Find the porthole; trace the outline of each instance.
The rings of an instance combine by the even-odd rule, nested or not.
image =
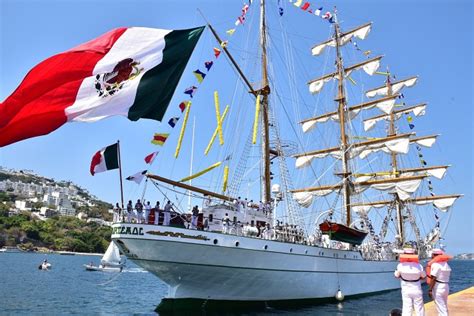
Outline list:
[[[268,249],[268,245],[265,245],[264,248],[264,250],[267,250]]]
[[[218,240],[216,239],[215,238],[213,242],[216,246],[218,244]]]
[[[305,250],[305,254],[308,254],[308,250]]]
[[[346,255],[344,255],[344,258],[346,258]]]
[[[293,248],[290,248],[289,252],[290,250],[290,253],[293,252]]]
[[[238,242],[240,241],[236,241],[235,244],[236,247],[238,247],[240,243]]]

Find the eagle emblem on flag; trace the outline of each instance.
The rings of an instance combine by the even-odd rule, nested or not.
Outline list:
[[[115,65],[112,72],[101,74],[96,75],[95,83],[95,87],[99,96],[103,98],[113,95],[121,89],[128,80],[132,80],[138,76],[144,69],[137,66],[141,63],[130,58],[126,58]]]

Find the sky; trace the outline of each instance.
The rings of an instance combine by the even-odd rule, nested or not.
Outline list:
[[[415,101],[427,101],[430,107],[426,116],[415,121],[421,135],[442,134],[434,148],[425,154],[425,159],[436,164],[452,164],[442,184],[435,183],[441,193],[461,193],[465,196],[455,203],[445,236],[449,252],[474,252],[473,191],[473,140],[472,21],[473,7],[470,0],[440,1],[362,1],[312,1],[312,6],[322,6],[325,11],[337,6],[342,27],[346,29],[371,21],[375,24],[367,41],[357,43],[377,54],[381,53],[392,71],[396,70],[400,77],[420,75]],[[0,165],[7,168],[32,170],[42,175],[60,180],[70,180],[102,199],[112,203],[119,200],[119,176],[116,170],[92,176],[88,173],[91,156],[101,148],[120,139],[124,177],[147,168],[142,158],[158,149],[160,153],[152,168],[153,173],[177,179],[189,174],[190,164],[192,120],[196,120],[195,157],[193,161],[193,172],[201,170],[224,156],[226,150],[219,150],[209,159],[201,159],[197,151],[204,149],[215,126],[213,91],[218,89],[222,107],[229,103],[239,119],[226,129],[227,144],[244,142],[252,122],[253,102],[226,58],[215,60],[215,66],[193,100],[193,107],[179,160],[170,158],[174,152],[180,126],[175,129],[164,147],[159,148],[149,144],[153,133],[166,129],[166,123],[143,120],[132,122],[123,117],[116,117],[90,124],[80,123],[67,124],[49,135],[25,140],[0,149]],[[0,0],[0,100],[4,99],[13,92],[29,70],[44,59],[94,38],[116,27],[129,26],[141,26],[168,29],[190,28],[205,24],[198,8],[224,38],[225,31],[232,28],[244,1],[125,1],[94,1]],[[293,55],[301,84],[323,74],[324,60],[311,57],[309,53],[311,46],[326,39],[331,32],[329,23],[296,8],[286,0],[282,0],[285,15],[279,18],[277,1],[268,1],[269,31],[275,51],[271,56],[277,59],[288,53],[284,48],[288,44],[277,36],[286,34],[303,47]],[[260,80],[258,56],[250,52],[258,41],[249,28],[258,23],[258,9],[253,4],[246,25],[238,27],[235,34],[229,39],[229,48],[254,83]],[[182,91],[188,86],[196,84],[191,72],[213,57],[211,48],[216,45],[210,33],[206,29],[184,73],[170,106],[170,114],[184,98]],[[143,188],[127,181],[124,185],[125,200],[140,198]],[[301,91],[291,97],[307,107],[320,100],[309,95],[304,85]],[[272,74],[281,79],[288,64],[281,66],[275,62]],[[326,108],[318,105],[303,117],[307,117]],[[147,191],[147,199],[161,199],[161,195]],[[279,116],[292,115],[289,108],[279,110]],[[206,179],[216,183],[221,181],[220,177],[210,176]],[[254,187],[249,184],[247,189],[249,196],[254,196]],[[373,87],[384,82],[370,78]],[[284,125],[284,131],[291,129],[290,125]],[[245,113],[249,117],[246,121],[241,118]],[[283,102],[290,95],[281,95]],[[356,60],[357,54],[347,59]]]

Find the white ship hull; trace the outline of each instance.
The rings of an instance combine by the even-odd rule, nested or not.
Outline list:
[[[359,252],[324,248],[216,233],[163,226],[132,224],[113,224],[114,230],[112,236],[124,253],[138,265],[151,272],[169,285],[168,299],[192,299],[238,301],[267,301],[333,298],[339,289],[347,296],[366,294],[399,288],[399,281],[392,276],[398,262],[392,261],[373,261],[363,260]]]

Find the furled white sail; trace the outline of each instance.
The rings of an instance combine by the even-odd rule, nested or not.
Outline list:
[[[395,83],[391,85],[392,93],[394,94],[398,93],[402,88],[406,87],[410,87],[414,85],[415,85],[416,81],[417,81],[418,77],[413,77]],[[388,95],[388,88],[389,87],[386,86],[371,90],[370,90],[366,92],[366,96],[369,98],[375,97],[377,95],[385,96]]]
[[[443,212],[447,212],[457,199],[459,197],[450,197],[446,198],[433,200],[425,200],[415,201],[412,203],[419,205],[423,205],[428,204],[432,202],[434,206]]]
[[[362,69],[369,75],[373,75],[378,69],[380,65],[380,61],[383,56],[380,56],[373,58],[357,64],[344,69],[344,77],[346,78],[355,70]],[[338,80],[340,76],[335,72],[330,74],[329,74],[309,82],[309,90],[312,94],[319,93],[322,89],[325,83],[329,81],[334,78]]]
[[[356,205],[351,207],[356,213],[365,215],[369,212],[371,208],[381,208],[386,206],[388,204],[384,203],[379,203],[381,204],[362,205]]]
[[[409,140],[410,134],[406,134],[406,135],[393,139],[388,140],[380,139],[380,141],[366,145],[362,145],[354,144],[354,146],[348,150],[348,158],[351,159],[355,157],[358,157],[362,159],[366,158],[369,154],[381,151],[388,153],[407,154],[409,150],[410,138]],[[302,155],[298,155],[295,164],[296,168],[308,167],[314,158],[324,158],[330,155],[337,159],[342,159],[342,154],[340,148],[334,148],[334,149],[321,152],[315,152]]]
[[[371,23],[364,25],[353,30],[342,34],[342,35],[339,41],[340,46],[342,46],[346,44],[354,37],[356,37],[362,40],[366,38],[371,29]],[[332,39],[327,41],[313,47],[312,50],[312,55],[315,56],[319,55],[323,52],[325,48],[329,46],[334,48],[336,43],[335,39]]]
[[[337,190],[338,190],[337,186],[336,188],[320,190],[316,191],[308,192],[299,192],[293,193],[293,198],[301,207],[305,207],[305,208],[309,207],[312,203],[314,199],[315,196],[321,197],[329,194]]]
[[[390,140],[380,143],[358,147],[357,150],[359,158],[364,159],[370,154],[375,152],[382,151],[386,153],[392,153],[390,152],[401,154],[407,154],[409,150],[409,135],[405,136],[406,137]]]
[[[426,103],[421,105],[417,106],[404,110],[394,112],[394,117],[397,121],[403,114],[413,113],[416,116],[421,116],[425,114],[426,107]],[[363,121],[364,125],[364,130],[367,131],[371,130],[378,122],[384,120],[388,120],[390,119],[390,115],[382,115],[384,116],[379,116],[365,120]]]
[[[314,94],[319,93],[322,89],[325,83],[329,81],[334,78],[335,74],[333,76],[321,79],[318,80],[310,83],[309,88],[310,93]]]
[[[423,179],[411,179],[411,180],[392,182],[377,183],[366,185],[359,185],[359,190],[362,191],[370,188],[372,189],[384,191],[389,191],[389,193],[396,193],[400,199],[404,201],[409,199],[413,193],[417,190],[421,183]]]
[[[355,119],[362,109],[367,110],[372,109],[375,107],[379,108],[383,112],[388,114],[392,112],[395,104],[396,97],[389,99],[386,98],[382,99],[378,102],[373,102],[365,103],[351,107],[348,112],[349,120]],[[305,133],[315,128],[317,123],[322,123],[326,122],[330,119],[333,121],[338,122],[340,121],[339,116],[337,112],[333,112],[328,114],[304,121],[302,125],[302,129]]]

